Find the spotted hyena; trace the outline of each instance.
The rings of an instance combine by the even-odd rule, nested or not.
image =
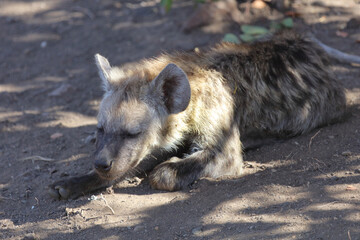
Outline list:
[[[97,54],[95,58],[105,92],[99,108],[96,142],[95,169],[89,174],[57,182],[50,186],[50,194],[57,198],[75,197],[87,192],[112,184],[127,175],[145,171],[150,172],[149,179],[151,186],[156,189],[172,191],[180,189],[203,177],[241,176],[243,170],[242,139],[253,137],[289,137],[307,132],[317,127],[328,123],[342,116],[345,108],[345,97],[343,88],[328,69],[329,62],[319,47],[307,39],[294,33],[289,32],[276,35],[272,40],[250,44],[239,44],[223,43],[207,51],[201,52],[165,54],[153,59],[144,60],[138,63],[120,67],[111,67],[107,59]]]

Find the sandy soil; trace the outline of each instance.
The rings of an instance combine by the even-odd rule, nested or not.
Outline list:
[[[102,94],[92,55],[98,52],[109,58],[113,64],[121,64],[157,55],[164,50],[189,50],[210,45],[220,41],[226,32],[238,34],[240,30],[237,24],[219,24],[195,30],[188,34],[181,32],[182,25],[194,9],[193,1],[176,1],[170,14],[163,15],[159,12],[158,1],[74,0],[1,0],[0,7],[0,239],[292,239],[360,239],[360,67],[335,61],[333,68],[336,75],[348,89],[351,116],[343,122],[316,130],[308,134],[280,143],[263,147],[247,153],[245,174],[242,178],[219,181],[203,179],[195,183],[191,188],[172,193],[152,190],[146,180],[134,179],[120,183],[111,190],[99,192],[68,201],[57,201],[49,198],[46,188],[48,184],[71,175],[82,174],[91,169],[94,146],[86,140],[95,129],[97,108]],[[355,41],[360,38],[360,25],[345,28],[349,20],[354,17],[360,17],[360,4],[352,0],[340,1],[332,0],[312,1],[298,0],[294,7],[302,16],[294,21],[299,31],[310,31],[325,43],[345,52],[360,55],[360,44]],[[283,13],[271,9],[257,18],[253,12],[248,20],[267,27],[270,19],[283,18]],[[339,30],[348,33],[348,37],[341,37],[335,33]]]

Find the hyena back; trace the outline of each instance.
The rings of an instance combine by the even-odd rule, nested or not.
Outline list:
[[[235,176],[241,175],[243,166],[241,137],[261,136],[289,137],[303,133],[342,117],[345,109],[345,97],[343,88],[328,69],[329,62],[323,52],[310,41],[293,33],[288,33],[276,35],[272,40],[247,45],[226,43],[204,52],[165,54],[155,59],[144,60],[139,63],[121,67],[112,67],[104,57],[96,55],[96,61],[105,91],[99,110],[94,171],[86,175],[58,182],[50,186],[50,194],[57,198],[75,197],[83,193],[105,186],[111,185],[115,180],[140,171],[151,171],[149,177],[151,186],[156,189],[174,191],[182,188],[202,177],[215,178],[228,175]]]

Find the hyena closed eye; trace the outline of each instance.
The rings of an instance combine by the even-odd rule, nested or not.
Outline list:
[[[245,139],[251,136],[262,136],[289,137],[306,132],[339,118],[343,115],[345,107],[345,97],[343,88],[328,69],[328,62],[322,51],[312,42],[291,32],[276,35],[272,40],[247,45],[243,44],[222,44],[205,52],[166,54],[154,59],[144,60],[139,63],[121,67],[111,67],[107,59],[99,55],[95,56],[96,62],[105,92],[99,109],[94,170],[89,174],[57,182],[50,186],[50,194],[56,198],[72,198],[93,190],[110,185],[125,176],[139,172],[150,171],[149,177],[151,186],[156,189],[172,191],[180,189],[203,177],[215,178],[228,175],[235,176],[241,175],[243,166],[241,138]]]

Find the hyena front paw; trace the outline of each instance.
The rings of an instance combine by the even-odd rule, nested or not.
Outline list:
[[[169,162],[164,162],[156,167],[151,173],[149,177],[150,185],[151,183],[152,188],[160,190],[173,191],[179,190],[182,187],[178,185],[177,174],[177,170],[175,166],[175,163]]]
[[[67,179],[69,180],[62,180],[50,185],[49,186],[48,192],[52,198],[57,199],[64,199],[75,198],[79,196],[80,195],[72,186],[71,179]]]

